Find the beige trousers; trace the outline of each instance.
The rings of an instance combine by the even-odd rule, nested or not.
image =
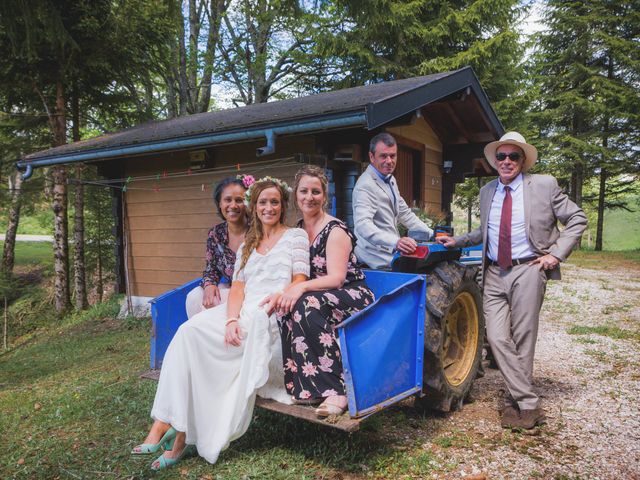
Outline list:
[[[539,408],[540,400],[533,388],[533,363],[539,323],[539,313],[543,302],[547,280],[546,274],[537,265],[523,264],[504,271],[497,266],[488,266],[484,273],[483,304],[488,340],[497,364],[504,378],[511,395],[521,409]]]

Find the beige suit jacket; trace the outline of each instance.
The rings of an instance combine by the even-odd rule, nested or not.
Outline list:
[[[354,221],[354,231],[357,238],[355,253],[359,261],[373,268],[389,267],[397,241],[400,237],[396,224],[402,224],[409,230],[421,231],[431,236],[433,231],[413,213],[401,196],[393,176],[390,183],[396,198],[395,204],[387,187],[374,170],[374,166],[370,165],[359,178],[354,188],[352,197]]]
[[[566,260],[578,242],[587,225],[587,219],[582,209],[569,199],[567,195],[560,189],[555,178],[549,175],[523,174],[523,192],[525,227],[530,244],[535,253],[539,255],[551,254],[562,262]],[[488,217],[495,192],[498,185],[498,178],[483,187],[480,192],[480,218],[481,224],[479,228],[467,234],[455,237],[456,246],[469,246],[483,243],[483,269],[487,266],[487,258],[486,254],[487,244]],[[560,267],[546,272],[549,279],[560,279]],[[558,226],[558,221],[565,227],[561,232]]]

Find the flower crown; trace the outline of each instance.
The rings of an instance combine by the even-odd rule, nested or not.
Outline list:
[[[292,190],[290,186],[284,181],[274,177],[268,176],[263,177],[256,181],[252,176],[249,176],[253,181],[247,189],[244,195],[244,202],[246,207],[249,208],[250,204],[250,200],[253,187],[256,183],[266,181],[270,181],[274,183],[287,192],[291,194]]]
[[[248,174],[237,174],[236,179],[241,181],[246,189],[250,188],[255,182],[255,178],[252,175]]]

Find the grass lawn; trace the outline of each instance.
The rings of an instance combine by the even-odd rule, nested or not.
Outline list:
[[[567,262],[581,267],[598,269],[603,270],[608,270],[629,267],[640,267],[640,249],[627,251],[614,251],[596,252],[592,250],[587,250],[583,249],[572,253]]]
[[[17,266],[26,265],[40,265],[48,267],[53,267],[53,248],[51,242],[25,242],[21,241],[16,243],[15,256],[15,263]],[[4,247],[4,241],[0,241],[0,252]]]
[[[617,251],[622,250],[640,250],[640,201],[636,198],[629,205],[634,211],[630,212],[618,209],[614,210],[606,210],[604,216],[603,248],[608,251],[613,250]],[[594,218],[589,227],[592,243],[595,243],[596,220]],[[583,246],[588,247],[588,238],[585,234]]]
[[[0,478],[53,479],[141,479],[153,476],[148,467],[154,457],[130,457],[129,450],[143,440],[150,422],[149,415],[156,387],[155,382],[138,378],[139,374],[148,368],[150,320],[116,320],[117,304],[113,300],[80,315],[71,315],[59,324],[35,330],[14,349],[0,354],[0,431],[5,434],[0,436]],[[439,441],[433,427],[442,424],[441,417],[400,404],[376,415],[363,424],[363,429],[352,435],[270,412],[257,410],[249,431],[222,454],[216,466],[198,458],[189,459],[175,468],[153,475],[155,479],[308,479],[421,478],[434,474],[438,476],[453,475],[456,464],[444,464],[435,457],[433,448],[447,448],[448,436]],[[581,266],[603,269],[640,266],[640,250],[626,252],[575,251],[568,261]],[[52,264],[51,246],[47,243],[19,243],[16,254],[18,265]],[[425,436],[433,439],[431,447]],[[475,436],[472,441],[485,441]]]
[[[150,423],[149,414],[155,391],[155,382],[138,378],[139,373],[148,368],[149,348],[149,320],[113,320],[114,307],[109,316],[103,311],[68,320],[57,328],[37,332],[25,346],[0,355],[0,431],[11,433],[0,436],[0,450],[6,453],[0,459],[0,478],[148,478],[151,473],[148,467],[154,457],[130,457],[129,450],[142,440]],[[376,416],[357,434],[351,435],[265,411],[257,411],[248,433],[222,454],[215,467],[198,458],[189,459],[178,467],[159,474],[154,478],[279,479],[341,478],[335,474],[384,478],[419,477],[432,471],[431,453],[420,448],[412,438],[408,446],[402,437],[390,438],[386,434],[408,421],[402,409],[395,408]],[[415,425],[427,425],[430,419],[412,410]]]

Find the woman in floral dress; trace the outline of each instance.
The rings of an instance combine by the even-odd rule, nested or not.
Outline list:
[[[310,244],[310,280],[290,285],[278,301],[278,311],[282,316],[280,320],[286,388],[297,403],[314,404],[322,403],[316,410],[316,415],[323,416],[344,413],[347,403],[340,352],[334,330],[336,325],[374,301],[373,294],[366,284],[362,271],[357,267],[354,252],[355,238],[343,222],[327,214],[324,209],[327,203],[327,180],[323,170],[314,166],[303,166],[296,176],[294,189],[295,201],[303,217],[298,226],[306,231]]]
[[[244,240],[249,224],[244,199],[246,190],[253,184],[254,178],[250,175],[240,175],[236,177],[228,177],[222,180],[216,185],[213,196],[219,216],[224,220],[210,229],[207,239],[206,256],[206,264],[201,283],[188,293],[185,306],[188,319],[206,309],[214,307],[226,301],[233,272],[236,258],[236,252]]]

